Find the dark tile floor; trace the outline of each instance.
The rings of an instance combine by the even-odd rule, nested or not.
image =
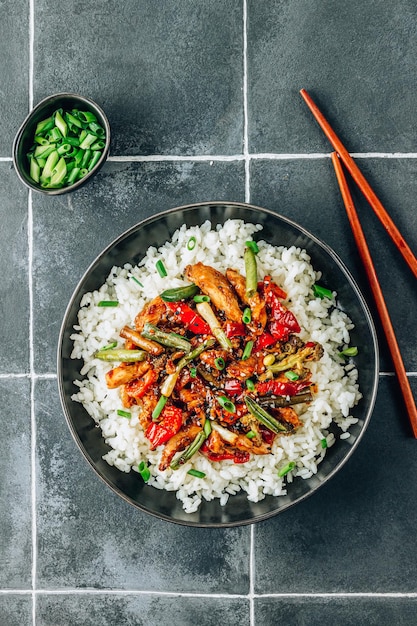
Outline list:
[[[249,201],[290,217],[330,244],[350,269],[376,312],[358,258],[329,159],[330,147],[299,96],[300,87],[308,88],[352,152],[413,250],[417,251],[417,153],[415,146],[417,19],[414,0],[354,0],[350,2],[295,0],[182,0],[84,3],[18,0],[1,5],[0,40],[0,253],[1,287],[0,412],[2,429],[0,463],[0,625],[5,626],[96,626],[223,624],[262,625],[415,625],[417,605],[417,498],[413,480],[417,470],[417,446],[410,433],[385,339],[378,326],[381,348],[380,388],[372,421],[354,456],[331,482],[299,506],[256,526],[221,530],[180,527],[151,519],[112,494],[86,467],[64,421],[57,392],[55,355],[60,324],[69,298],[84,270],[110,241],[143,218],[173,206],[207,200]],[[60,199],[27,193],[12,170],[11,146],[15,132],[31,106],[52,92],[77,91],[96,99],[107,111],[114,134],[110,159],[92,184]],[[355,195],[413,389],[417,396],[416,331],[417,292],[412,275],[363,199]]]

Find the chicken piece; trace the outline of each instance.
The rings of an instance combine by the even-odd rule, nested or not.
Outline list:
[[[152,413],[156,406],[158,399],[158,395],[153,392],[155,391],[151,390],[139,399],[137,403],[140,407],[138,418],[142,428],[146,432],[147,429],[150,423],[152,423]]]
[[[263,355],[252,354],[248,359],[244,360],[235,361],[230,364],[227,368],[227,373],[230,378],[236,378],[240,380],[246,380],[251,377],[255,374],[259,375],[265,370],[265,366],[263,362]]]
[[[200,355],[200,360],[205,366],[209,370],[210,374],[216,378],[220,377],[222,373],[221,358],[225,363],[229,358],[229,354],[226,350],[222,350],[208,350],[204,352]]]
[[[177,452],[182,451],[193,442],[195,438],[201,431],[201,427],[193,423],[191,423],[168,440],[168,441],[162,453],[159,465],[159,470],[163,471],[168,468],[174,456]]]
[[[237,322],[241,322],[242,314],[235,291],[230,283],[223,274],[214,268],[205,265],[200,262],[193,265],[188,265],[185,269],[185,274],[186,278],[197,285],[203,293],[209,296],[213,304],[219,311],[223,312],[228,319]]]
[[[145,305],[143,309],[136,315],[135,320],[135,326],[136,330],[140,333],[143,329],[146,323],[150,323],[156,325],[161,321],[165,321],[167,312],[166,306],[163,300],[158,296]]]
[[[288,406],[289,407],[282,407],[277,409],[273,412],[275,417],[281,422],[285,423],[288,428],[288,432],[291,432],[296,429],[303,425],[303,423],[295,411],[292,407]]]
[[[105,375],[107,387],[110,389],[116,388],[144,375],[150,368],[150,364],[146,361],[142,361],[140,362],[136,362],[131,364],[123,363],[109,371]]]
[[[226,272],[226,277],[232,285],[243,303],[247,304],[250,308],[252,316],[251,324],[247,324],[253,333],[258,335],[262,333],[267,323],[267,317],[266,304],[257,291],[249,298],[246,293],[246,279],[236,270],[228,268]]]

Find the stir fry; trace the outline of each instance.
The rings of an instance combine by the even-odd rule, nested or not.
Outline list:
[[[301,329],[295,316],[283,303],[288,295],[268,276],[257,282],[256,244],[244,247],[245,277],[235,269],[228,269],[224,274],[201,262],[185,267],[185,277],[190,283],[182,288],[166,290],[148,303],[136,316],[133,327],[125,326],[119,331],[125,346],[99,350],[94,357],[119,364],[105,374],[108,388],[119,388],[124,409],[139,405],[139,420],[152,451],[162,446],[159,470],[176,469],[197,454],[202,454],[212,461],[231,460],[236,463],[245,463],[254,455],[269,454],[275,438],[293,433],[303,424],[293,405],[311,402],[315,389],[307,363],[319,360],[323,353],[321,345],[313,341],[303,342],[299,335]]]

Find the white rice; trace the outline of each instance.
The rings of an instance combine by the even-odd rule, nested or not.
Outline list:
[[[156,488],[175,492],[187,513],[195,512],[203,500],[220,499],[221,505],[240,490],[246,491],[249,501],[257,502],[268,494],[279,496],[286,494],[286,485],[297,476],[307,479],[314,475],[326,452],[321,441],[327,437],[327,449],[335,443],[335,435],[328,430],[333,420],[341,429],[340,438],[349,438],[349,427],[359,421],[349,413],[361,397],[357,382],[357,371],[353,363],[345,364],[337,353],[349,344],[353,324],[346,314],[337,307],[336,292],[331,299],[316,298],[312,291],[313,284],[320,281],[321,274],[314,270],[306,251],[296,247],[274,247],[261,240],[257,257],[259,277],[269,274],[288,294],[286,304],[295,315],[302,329],[300,335],[304,341],[318,341],[323,347],[324,353],[320,361],[311,363],[312,379],[317,385],[318,390],[311,404],[294,407],[301,416],[303,424],[294,434],[276,438],[270,455],[255,456],[246,464],[235,464],[231,461],[212,462],[199,453],[177,470],[158,471],[161,448],[151,452],[138,419],[138,407],[131,407],[131,419],[118,416],[117,409],[123,409],[118,389],[108,390],[104,375],[113,365],[93,358],[93,352],[116,340],[121,345],[119,331],[125,324],[132,325],[135,317],[147,301],[166,289],[186,284],[182,277],[185,266],[201,261],[222,271],[231,266],[244,274],[243,250],[247,240],[263,227],[238,220],[230,220],[213,228],[209,220],[200,227],[182,227],[159,250],[151,246],[138,266],[115,267],[99,290],[85,294],[82,299],[75,333],[71,337],[74,343],[72,358],[84,360],[80,380],[74,381],[79,390],[71,399],[83,404],[88,413],[101,429],[103,437],[111,449],[103,458],[123,472],[135,471],[142,460],[148,463],[151,474],[149,483]],[[277,472],[291,461],[296,463],[294,470],[281,479]],[[155,268],[157,259],[162,259],[168,273],[167,277],[161,278]],[[118,300],[119,306],[112,308],[96,307],[100,300]],[[205,473],[205,478],[196,478],[186,473],[191,467]],[[186,248],[190,237],[195,237],[197,243],[192,251]],[[142,288],[132,277],[140,281]]]

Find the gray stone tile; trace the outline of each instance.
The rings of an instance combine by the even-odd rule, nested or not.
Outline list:
[[[248,626],[250,622],[249,617],[249,608],[247,600],[210,597],[188,597],[150,596],[145,594],[140,596],[126,595],[86,595],[64,595],[60,596],[42,595],[38,598],[37,617],[41,626],[57,626],[65,613],[65,626],[75,626],[99,623],[103,626],[113,626],[117,625],[130,626],[146,625],[151,626],[160,626],[166,624],[186,626],[193,626],[197,623],[203,626],[211,626],[215,624],[221,624],[225,626],[233,626],[237,624]]]
[[[77,19],[73,19],[73,5],[69,4],[59,8],[49,0],[43,0],[37,3],[35,23],[35,94],[38,99],[52,92],[70,90],[88,95],[101,104],[108,115],[113,131],[112,153],[128,155],[143,154],[233,154],[242,152],[243,104],[242,88],[243,84],[243,28],[242,5],[230,0],[214,0],[208,3],[203,0],[167,1],[156,11],[153,1],[104,2],[93,9],[88,5],[77,4]],[[55,66],[57,47],[60,51],[59,72],[51,72],[50,68]],[[65,23],[67,46],[62,46],[61,23]]]
[[[268,522],[258,525],[255,530],[256,540],[255,548],[256,570],[255,593],[311,593],[358,592],[383,593],[396,592],[405,593],[414,591],[417,574],[417,547],[413,537],[417,519],[417,498],[412,478],[417,470],[417,461],[415,453],[415,441],[410,434],[406,419],[393,379],[382,377],[375,410],[368,429],[354,455],[333,479],[309,499]]]
[[[39,380],[36,389],[37,440],[38,570],[38,586],[42,589],[85,587],[180,592],[237,594],[248,593],[250,528],[228,530],[188,528],[158,520],[139,511],[114,494],[90,469],[72,439],[60,409],[54,381]]]
[[[294,220],[332,247],[353,274],[370,307],[378,329],[382,357],[380,369],[392,371],[393,367],[384,335],[382,331],[371,291],[362,265],[345,211],[330,160],[326,159],[308,160],[254,160],[251,164],[251,202],[272,209]],[[409,334],[413,332],[413,311],[417,311],[417,294],[412,273],[373,212],[363,197],[352,183],[352,191],[389,311],[406,368],[411,371],[417,371],[417,355]],[[391,159],[361,159],[358,164],[413,250],[417,250],[417,220],[414,208],[414,200],[417,190],[415,171],[417,166],[413,160]]]
[[[415,116],[415,57],[416,47],[414,5],[407,0],[387,3],[382,0],[371,2],[356,0],[342,4],[336,0],[325,0],[317,4],[306,1],[292,2],[269,0],[265,2],[248,1],[248,59],[249,149],[253,152],[301,153],[328,150],[328,143],[299,95],[300,88],[307,89],[351,151],[415,152],[415,139],[410,130],[410,122]]]
[[[2,131],[0,137],[0,157],[11,157],[12,151],[12,142],[17,131],[29,111],[29,4],[24,0],[17,0],[12,3],[3,2],[1,6],[0,68],[0,127]]]
[[[0,444],[0,587],[8,589],[28,589],[31,585],[32,546],[31,521],[31,490],[30,435],[30,387],[28,379],[0,379],[0,420],[2,431]]]
[[[163,210],[189,203],[224,199],[240,201],[244,200],[244,167],[241,161],[230,163],[219,162],[133,163],[107,163],[100,174],[87,186],[70,195],[52,198],[41,196],[34,197],[34,325],[35,369],[39,372],[55,371],[56,348],[60,325],[73,290],[89,265],[102,250],[123,232],[143,219]]]
[[[32,617],[32,599],[30,595],[7,594],[8,595],[0,595],[0,623],[4,626],[32,626],[33,622]]]
[[[28,273],[27,194],[11,167],[10,163],[0,162],[0,264],[1,284],[0,288],[1,308],[1,323],[2,337],[0,353],[0,373],[18,373],[27,372],[29,367],[29,345],[28,341],[29,327],[29,296]]]
[[[390,626],[395,623],[404,626],[414,626],[416,622],[417,603],[415,598],[384,598],[376,597],[370,598],[304,597],[299,598],[262,598],[255,600],[255,608],[256,622],[265,626],[275,626],[279,624],[287,624],[293,626],[320,626],[324,624],[328,626],[362,626]]]

